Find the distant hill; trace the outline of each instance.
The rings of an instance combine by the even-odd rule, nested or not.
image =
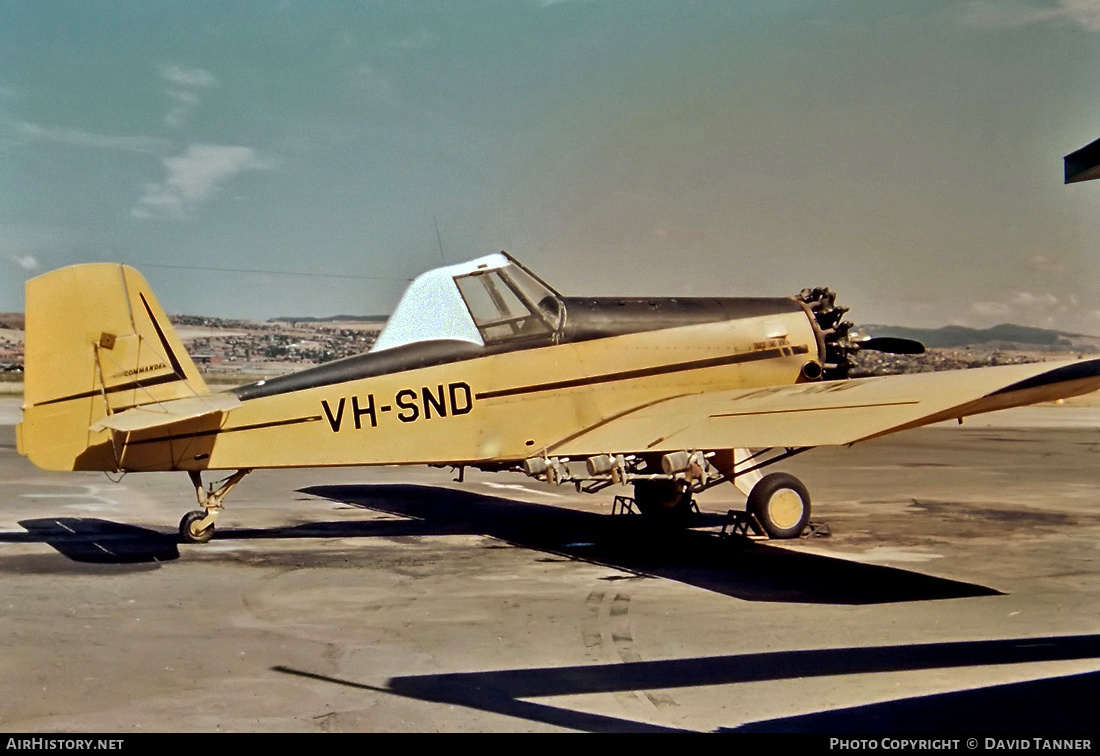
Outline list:
[[[1006,347],[1017,346],[1047,350],[1100,351],[1100,337],[1011,324],[1003,324],[985,329],[976,329],[953,325],[935,329],[922,329],[883,325],[862,325],[859,330],[874,336],[893,336],[918,340],[931,348],[950,348],[994,344]]]
[[[387,321],[389,316],[385,315],[368,315],[364,316],[348,315],[336,315],[325,317],[303,317],[283,316],[271,318],[267,322],[303,323],[344,322],[360,322],[383,323]]]
[[[917,340],[931,348],[961,348],[969,346],[987,346],[996,348],[1047,351],[1068,351],[1100,353],[1100,336],[1009,324],[1002,324],[986,329],[977,329],[954,325],[933,329],[923,329],[889,325],[873,324],[859,326],[859,332],[872,336],[892,336]],[[335,315],[326,317],[284,316],[268,319],[269,323],[309,323],[354,322],[384,324],[388,319],[388,315]],[[198,316],[172,316],[172,321],[178,325],[208,326],[218,328],[246,326],[248,321],[228,320]],[[0,329],[24,330],[24,313],[0,313]]]

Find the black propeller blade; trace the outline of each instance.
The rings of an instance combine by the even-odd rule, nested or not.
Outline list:
[[[908,355],[922,354],[926,351],[924,345],[919,341],[897,337],[870,337],[852,343],[861,350],[872,350],[891,354]]]

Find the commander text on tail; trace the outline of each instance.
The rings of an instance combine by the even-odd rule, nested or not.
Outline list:
[[[470,466],[491,471],[514,470],[554,483],[569,482],[590,493],[615,484],[629,485],[643,514],[671,519],[690,507],[692,493],[729,479],[748,494],[748,508],[771,537],[797,537],[808,521],[810,502],[805,487],[791,475],[758,471],[809,447],[850,443],[947,419],[1081,394],[1100,388],[1100,359],[847,380],[849,354],[860,347],[904,351],[920,347],[900,340],[852,341],[830,291],[817,288],[789,298],[579,298],[562,296],[505,253],[426,272],[413,281],[371,352],[221,393],[210,393],[144,278],[131,267],[115,264],[75,265],[40,276],[27,283],[24,406],[17,448],[41,468],[52,470],[188,471],[203,508],[185,515],[179,529],[185,541],[208,541],[225,494],[253,468],[401,464]],[[206,470],[236,471],[217,488],[204,489],[199,475]]]

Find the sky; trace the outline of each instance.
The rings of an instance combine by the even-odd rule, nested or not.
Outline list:
[[[244,318],[389,313],[410,278],[432,267],[507,250],[565,295],[788,296],[807,286],[830,285],[856,322],[927,327],[1016,323],[1100,335],[1100,182],[1063,185],[1062,156],[1100,137],[1100,0],[409,0],[405,1],[203,0],[0,0],[0,311],[22,310],[25,280],[61,266],[94,261],[127,262],[142,271],[168,312]]]

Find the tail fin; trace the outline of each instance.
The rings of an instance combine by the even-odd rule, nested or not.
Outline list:
[[[68,267],[34,278],[26,283],[26,334],[23,420],[18,429],[19,450],[41,468],[52,470],[118,470],[109,430],[90,431],[90,427],[107,416],[127,408],[210,393],[144,278],[135,269],[119,264],[89,264]]]

